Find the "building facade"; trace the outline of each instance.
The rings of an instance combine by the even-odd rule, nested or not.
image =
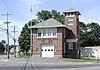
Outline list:
[[[63,12],[65,16],[65,19],[64,24],[59,23],[59,22],[52,18],[45,21],[39,23],[33,26],[32,26],[28,28],[32,29],[32,43],[33,55],[36,55],[42,57],[70,57],[77,58],[79,54],[78,52],[79,48],[79,39],[78,24],[80,12],[75,9],[71,9],[73,8],[69,9]]]

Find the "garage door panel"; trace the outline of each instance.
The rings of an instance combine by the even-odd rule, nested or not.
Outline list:
[[[54,46],[42,46],[42,57],[54,57]]]

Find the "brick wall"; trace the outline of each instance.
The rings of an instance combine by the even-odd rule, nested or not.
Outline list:
[[[41,55],[41,45],[46,43],[54,45],[54,50],[55,48],[54,54],[56,55],[60,55],[60,57],[62,57],[62,53],[63,49],[62,50],[64,40],[63,36],[64,38],[64,28],[57,28],[57,38],[37,38],[37,29],[33,29],[33,37],[32,35],[33,39],[33,44],[32,42],[33,46],[33,54],[37,55]]]

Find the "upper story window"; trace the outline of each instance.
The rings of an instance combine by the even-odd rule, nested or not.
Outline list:
[[[41,28],[37,30],[37,37],[42,37],[40,38],[44,37],[46,38],[47,37],[57,37],[57,28]]]
[[[43,36],[41,35],[41,31],[39,29],[38,31],[37,34],[38,32],[38,37],[39,37]]]
[[[43,29],[43,36],[46,36],[46,31],[47,30]]]

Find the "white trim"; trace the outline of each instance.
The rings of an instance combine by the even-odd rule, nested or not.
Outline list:
[[[77,42],[78,39],[66,39],[66,42]]]
[[[67,20],[70,21],[74,21],[72,20]]]
[[[73,23],[69,23],[68,25],[73,25]]]

